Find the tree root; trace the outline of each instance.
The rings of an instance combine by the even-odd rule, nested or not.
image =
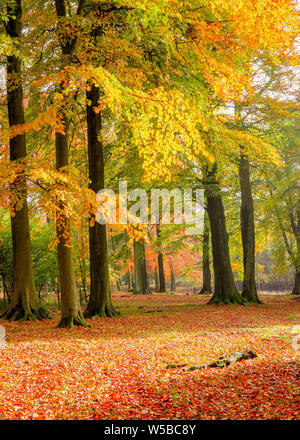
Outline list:
[[[250,299],[245,296],[242,297],[246,300],[247,305],[248,304],[264,305],[264,303],[259,299]]]
[[[84,317],[87,318],[96,318],[100,317],[105,318],[109,318],[118,317],[122,314],[118,311],[112,306],[108,306],[97,308],[99,307],[93,306],[91,307],[87,307],[87,308],[84,313]]]
[[[211,295],[212,293],[212,291],[206,290],[201,289],[197,294],[202,295]]]
[[[244,286],[242,290],[241,296],[249,303],[256,304],[263,304],[263,303],[259,298],[256,289],[254,291],[253,289],[251,290],[247,287]]]
[[[227,297],[223,299],[218,296],[213,295],[213,296],[209,301],[207,304],[210,305],[233,305],[231,304],[243,305],[247,304],[247,300],[244,298],[238,293],[237,293],[230,297]]]
[[[33,321],[40,320],[49,319],[52,317],[51,316],[47,310],[42,307],[39,307],[38,310],[27,308],[26,309],[21,305],[17,305],[17,306],[9,308],[5,313],[0,316],[1,319],[4,319],[10,321]]]
[[[57,328],[73,328],[74,326],[78,326],[91,327],[91,325],[86,322],[81,312],[78,312],[75,317],[74,314],[70,314],[70,316],[61,319],[61,320],[57,326]]]
[[[39,307],[39,311],[38,309],[39,315],[40,315],[42,319],[52,319],[52,317],[50,313],[43,307]]]
[[[167,364],[166,368],[183,368],[183,371],[191,371],[203,369],[208,368],[222,368],[229,365],[234,362],[236,362],[247,359],[252,359],[258,356],[254,350],[245,350],[241,352],[235,352],[231,354],[227,357],[223,356],[216,361],[208,364],[198,365],[194,365],[187,367],[187,364]]]
[[[152,294],[151,290],[148,289],[142,292],[137,291],[133,291],[133,294],[138,295],[148,295]]]

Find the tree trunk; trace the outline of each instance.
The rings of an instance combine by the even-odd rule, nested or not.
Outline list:
[[[81,248],[82,252],[82,256],[79,256],[81,274],[81,278],[83,289],[84,296],[85,300],[85,304],[87,304],[88,300],[89,292],[87,280],[87,265],[85,253],[86,244],[86,240],[84,234],[84,223],[82,220],[82,229],[80,234],[80,238],[79,247]]]
[[[128,277],[128,292],[133,292],[134,288],[133,290],[133,278],[132,274],[131,269],[128,269],[127,275]]]
[[[59,284],[61,292],[61,320],[58,326],[61,327],[68,327],[72,328],[75,325],[87,325],[82,315],[79,296],[76,286],[72,255],[72,250],[70,244],[70,222],[64,212],[65,208],[63,201],[58,201],[59,209],[57,213],[56,224],[56,231],[58,240],[57,251],[59,275]],[[64,116],[64,125],[65,133],[63,134],[57,132],[55,136],[56,154],[56,165],[57,171],[68,165],[68,145],[67,132],[68,124],[66,119]]]
[[[81,311],[80,300],[76,285],[72,256],[72,252],[70,244],[70,222],[64,212],[65,210],[64,201],[58,200],[58,209],[56,221],[56,231],[58,240],[57,251],[59,275],[59,284],[61,292],[61,320],[57,327],[67,327],[71,328],[75,325],[81,325],[86,326],[88,325],[84,319]],[[64,112],[63,106],[59,111],[64,128],[64,133],[56,132],[55,137],[56,159],[56,169],[59,170],[68,165],[68,128],[69,122]],[[76,42],[76,37],[72,38],[67,38],[61,41],[61,48],[63,56],[63,60],[66,64],[70,62]],[[66,17],[66,10],[64,0],[55,0],[57,16],[63,21]],[[63,84],[60,85],[61,93],[63,90]]]
[[[173,264],[172,256],[169,255],[169,265],[170,273],[171,283],[171,287],[170,285],[171,292],[176,292],[176,279]]]
[[[299,271],[295,273],[295,278],[294,285],[292,293],[294,295],[300,295],[300,269]]]
[[[56,279],[56,285],[55,287],[57,298],[58,309],[60,310],[61,308],[60,293],[59,281],[60,280]]]
[[[3,318],[11,320],[31,320],[42,319],[48,315],[44,309],[40,308],[35,286],[33,274],[27,199],[26,175],[21,170],[12,185],[13,208],[15,212],[11,219],[11,224],[13,248],[13,293],[9,307]],[[7,99],[9,126],[11,128],[19,124],[24,124],[23,91],[21,81],[21,59],[15,55],[11,55],[7,57]],[[21,0],[16,0],[13,2],[7,2],[7,11],[9,16],[9,20],[6,24],[6,33],[13,39],[17,39],[21,37],[22,27],[22,17]],[[26,147],[25,134],[21,134],[10,138],[10,161],[17,161],[21,165],[22,159],[26,157]],[[22,203],[21,209],[18,209],[15,202]]]
[[[210,224],[212,243],[213,262],[215,282],[215,290],[213,296],[209,302],[209,304],[232,304],[230,303],[244,304],[245,301],[238,292],[235,285],[231,266],[228,242],[228,234],[226,228],[225,214],[221,194],[220,185],[216,175],[217,171],[216,163],[211,170],[207,172],[204,182],[205,192],[207,203],[207,208]]]
[[[83,255],[82,259],[81,257],[78,257],[79,259],[80,270],[81,276],[82,290],[83,294],[83,298],[80,297],[81,302],[84,299],[85,304],[87,304],[88,300],[88,294],[87,277],[87,273],[85,257]]]
[[[299,295],[300,293],[300,201],[298,198],[296,205],[296,210],[295,215],[292,213],[290,213],[290,219],[292,228],[296,241],[296,249],[294,262],[295,268],[295,281],[293,290],[292,294]]]
[[[146,266],[145,251],[145,247],[144,240],[142,239],[138,241],[134,241],[134,252],[135,274],[135,289],[134,293],[139,294],[150,294],[151,292],[149,286],[147,273]]]
[[[155,287],[155,291],[158,292],[159,292],[159,281],[158,270],[156,266],[155,265],[154,271],[154,275]]]
[[[244,271],[242,295],[247,301],[260,304],[261,302],[258,297],[255,279],[255,234],[254,213],[253,200],[250,181],[249,168],[249,161],[247,155],[241,154],[240,160],[239,173],[241,193],[241,209],[240,213],[241,223],[241,231],[243,250],[243,261]]]
[[[207,211],[205,211],[204,218],[203,244],[203,259],[202,263],[203,273],[203,285],[201,291],[198,293],[203,294],[212,294],[211,281],[210,263],[209,246],[210,230],[209,225],[209,221]]]
[[[165,279],[164,266],[163,255],[161,251],[161,249],[158,254],[158,263],[159,283],[159,292],[162,293],[166,292],[166,286]],[[156,225],[157,236],[159,247],[161,246],[160,233],[160,229],[159,225]]]
[[[298,221],[296,227],[296,229],[294,230],[296,238],[297,248],[295,260],[295,272],[294,287],[292,293],[292,294],[296,295],[300,295],[300,210],[299,208],[298,215]]]
[[[277,218],[278,224],[282,234],[284,244],[287,252],[295,268],[295,273],[294,286],[292,294],[298,294],[299,290],[299,277],[298,273],[300,273],[300,207],[297,211],[297,224],[295,218],[293,212],[289,212],[289,216],[292,230],[296,239],[296,253],[293,249],[289,242],[287,234],[282,221],[279,209],[278,209],[275,204],[274,209]],[[271,198],[274,194],[270,188],[270,192]]]
[[[84,315],[87,317],[113,317],[118,315],[112,304],[109,276],[108,255],[107,245],[106,226],[95,221],[94,225],[89,227],[90,272],[91,285],[89,301]],[[91,85],[89,90],[86,94],[88,102],[87,109],[88,147],[90,188],[96,193],[104,188],[104,165],[103,148],[102,141],[98,139],[102,129],[102,117],[101,113],[96,113],[92,108],[99,105],[100,93],[99,87]]]

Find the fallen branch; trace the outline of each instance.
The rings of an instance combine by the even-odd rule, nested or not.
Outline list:
[[[198,370],[206,368],[222,368],[231,364],[231,363],[253,358],[258,357],[254,350],[245,350],[241,352],[235,352],[226,357],[224,356],[220,357],[217,361],[207,364],[187,366],[187,364],[167,364],[166,368],[183,368],[183,371],[191,371]]]

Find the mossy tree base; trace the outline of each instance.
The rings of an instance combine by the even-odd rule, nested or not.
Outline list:
[[[33,321],[46,319],[50,319],[51,315],[44,308],[40,307],[37,309],[31,309],[30,307],[26,307],[26,308],[22,305],[16,305],[18,306],[10,307],[2,316],[1,314],[1,319],[4,319],[10,321]]]
[[[203,295],[211,295],[213,293],[211,289],[202,288],[198,293],[198,294]]]
[[[106,318],[110,318],[117,317],[121,316],[120,312],[115,309],[112,305],[108,306],[108,305],[100,307],[99,307],[91,305],[85,310],[84,315],[85,318],[99,318],[97,317]]]
[[[62,317],[61,320],[57,326],[59,328],[72,328],[75,326],[79,326],[90,327],[90,324],[87,323],[84,318],[83,314],[80,312],[76,313],[78,314],[72,314],[71,312],[70,316],[66,317]]]
[[[222,296],[215,293],[208,303],[210,305],[230,305],[234,304],[241,305],[245,305],[248,301],[244,298],[236,291],[237,292],[234,292],[229,295],[222,295]]]
[[[148,287],[146,290],[142,291],[134,291],[133,294],[140,295],[149,295],[153,293],[151,291]]]
[[[247,302],[255,304],[263,304],[263,303],[259,298],[255,286],[253,286],[251,290],[251,288],[243,287],[242,294],[241,294],[242,296]]]

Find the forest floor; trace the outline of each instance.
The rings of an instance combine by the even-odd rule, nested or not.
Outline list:
[[[113,295],[114,303],[124,316],[119,318],[107,319],[100,318],[91,320],[92,328],[56,329],[60,314],[54,313],[54,319],[38,322],[0,323],[6,327],[7,343],[0,347],[0,419],[223,419],[300,419],[299,362],[291,344],[292,328],[300,323],[300,302],[291,296],[263,296],[264,306],[207,306],[208,296],[190,295],[155,294],[143,296],[120,292]],[[235,363],[223,368],[211,368],[189,372],[178,369],[166,369],[166,364],[201,364],[217,360],[220,356],[250,348],[256,351],[258,358]]]

